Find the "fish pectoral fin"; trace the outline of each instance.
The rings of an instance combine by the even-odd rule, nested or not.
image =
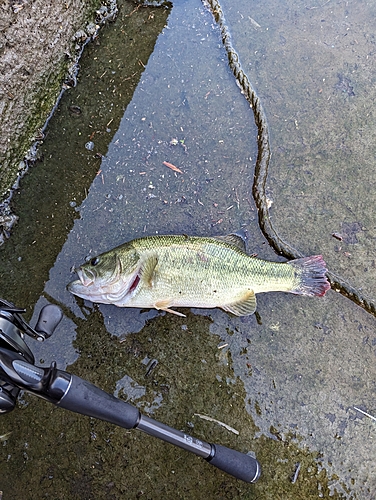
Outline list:
[[[153,285],[153,279],[155,271],[155,269],[158,263],[158,258],[156,255],[152,255],[148,257],[147,257],[143,263],[141,264],[139,273],[144,282],[150,287],[154,286]]]
[[[246,316],[254,314],[256,310],[257,304],[255,294],[252,290],[247,290],[239,299],[232,303],[227,305],[221,306],[224,310],[233,314],[237,316]]]
[[[186,315],[177,311],[170,309],[169,306],[171,304],[171,300],[169,299],[165,300],[163,300],[157,301],[154,305],[155,308],[159,310],[163,310],[163,311],[171,313],[177,315],[177,316],[186,317]]]

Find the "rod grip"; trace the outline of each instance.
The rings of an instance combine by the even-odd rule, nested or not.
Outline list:
[[[259,462],[254,457],[226,447],[216,444],[212,444],[215,455],[206,459],[210,464],[235,477],[249,483],[253,483],[257,481],[261,473],[261,468]]]
[[[132,405],[113,396],[87,381],[75,375],[71,375],[71,381],[68,390],[57,405],[71,411],[103,420],[127,429],[135,428],[138,424],[141,415],[138,409]]]

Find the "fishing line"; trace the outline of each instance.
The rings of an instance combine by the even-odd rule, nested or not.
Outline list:
[[[271,153],[267,120],[261,101],[243,69],[240,63],[239,57],[232,44],[230,32],[225,20],[222,8],[217,0],[202,0],[203,4],[211,11],[215,21],[219,27],[223,44],[227,53],[229,66],[233,73],[246,99],[253,110],[254,118],[258,131],[257,141],[258,145],[258,153],[256,161],[252,192],[258,212],[258,217],[260,229],[269,243],[276,252],[288,259],[302,258],[303,254],[287,243],[278,235],[271,222],[266,193],[266,183]],[[328,270],[327,276],[333,290],[337,291],[376,317],[376,306],[375,302],[362,296],[359,292],[344,280]]]

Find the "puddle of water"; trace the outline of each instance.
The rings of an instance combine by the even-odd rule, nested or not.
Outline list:
[[[168,17],[163,9],[133,10],[126,2],[119,20],[86,53],[78,87],[65,94],[42,150],[43,162],[25,178],[15,206],[22,218],[11,239],[1,250],[4,266],[1,295],[28,308],[29,317],[49,301],[62,305],[66,317],[52,338],[36,349],[36,358],[48,364],[52,359],[108,391],[115,391],[158,419],[203,438],[245,451],[254,450],[263,466],[264,476],[255,486],[245,486],[196,459],[148,437],[52,408],[26,395],[23,409],[1,418],[4,431],[16,429],[2,448],[8,478],[24,473],[21,488],[48,496],[52,486],[55,498],[112,498],[147,496],[151,498],[197,498],[197,494],[218,498],[299,498],[298,488],[304,498],[355,497],[370,498],[375,488],[372,448],[373,423],[353,410],[354,404],[372,412],[375,344],[374,319],[339,295],[331,292],[322,300],[276,294],[261,295],[257,302],[262,324],[254,318],[232,318],[221,311],[187,311],[187,318],[85,303],[72,297],[64,288],[72,277],[70,268],[90,256],[138,236],[157,233],[224,234],[243,227],[250,231],[249,251],[278,260],[259,233],[256,210],[250,197],[257,138],[252,115],[231,74],[213,20],[198,0],[175,1],[166,25],[158,39],[144,48],[139,36],[154,39]],[[344,71],[345,56],[339,60],[320,38],[327,18],[334,33],[344,35],[361,24],[360,12],[321,10],[274,5],[270,10],[242,2],[222,4],[245,68],[264,103],[272,133],[273,157],[268,181],[274,225],[305,253],[322,252],[336,271],[372,292],[372,263],[364,257],[370,255],[372,238],[370,207],[365,210],[365,197],[350,191],[359,175],[352,162],[338,163],[338,154],[356,158],[335,147],[339,126],[348,127],[345,117],[353,116],[358,90],[355,77]],[[195,415],[206,414],[239,430],[239,437]],[[330,62],[332,81],[324,88],[320,70]],[[349,270],[347,250],[355,247],[357,264]],[[356,208],[353,219],[344,217],[346,203]],[[12,481],[1,487],[9,495],[18,491]],[[345,233],[339,250],[331,232]],[[347,132],[360,137],[358,121]],[[163,164],[167,161],[177,166],[183,173],[174,172]],[[347,186],[346,197],[339,197],[340,185]],[[291,480],[299,464],[301,469],[296,483]],[[362,185],[365,192],[367,172],[363,170]],[[44,203],[35,204],[35,193]],[[91,141],[95,149],[84,148]]]

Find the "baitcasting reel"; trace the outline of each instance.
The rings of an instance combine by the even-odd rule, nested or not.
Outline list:
[[[24,320],[20,314],[26,311],[16,307],[11,303],[0,298],[0,413],[5,413],[11,411],[15,406],[17,397],[21,388],[32,392],[37,391],[38,395],[50,400],[47,388],[52,374],[56,368],[54,362],[42,378],[39,385],[34,386],[32,378],[28,380],[16,375],[19,370],[22,374],[22,366],[29,367],[35,364],[34,356],[24,340],[24,333],[35,339],[42,341],[51,336],[57,325],[62,318],[62,312],[57,306],[51,305],[45,306],[42,310],[35,329],[31,328]]]
[[[34,330],[19,315],[25,311],[0,298],[0,413],[5,413],[14,409],[20,389],[34,394],[58,406],[74,412],[103,420],[127,429],[138,429],[148,434],[191,452],[203,458],[209,463],[241,480],[251,483],[256,482],[261,473],[260,465],[254,457],[220,445],[207,443],[141,414],[136,407],[107,393],[89,382],[65,371],[57,369],[56,362],[52,362],[49,368],[35,366],[35,357],[23,339],[25,334],[37,340],[42,341],[50,337],[62,318],[60,307],[50,304],[43,306]]]

